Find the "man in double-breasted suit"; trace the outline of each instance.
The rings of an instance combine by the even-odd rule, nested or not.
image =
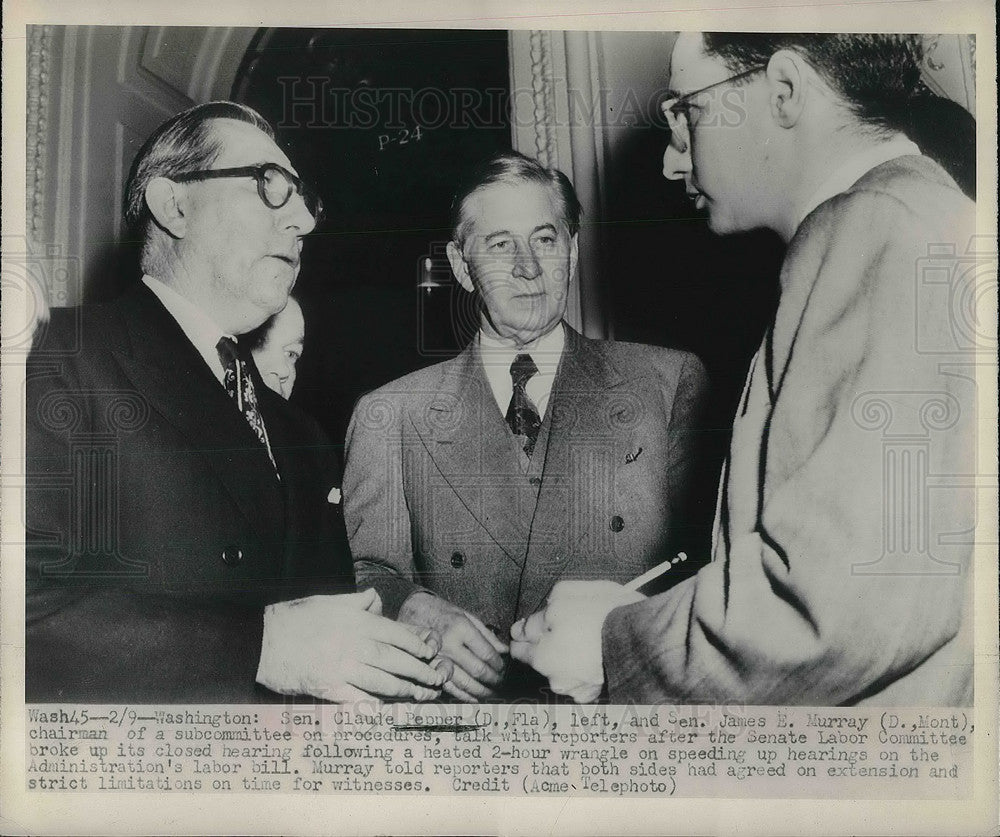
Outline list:
[[[298,272],[302,239],[314,226],[319,209],[258,113],[227,101],[186,110],[160,127],[138,154],[127,186],[127,217],[143,235],[142,282],[111,304],[54,311],[27,362],[26,698],[30,701],[250,702],[278,692],[341,700],[371,695],[426,699],[436,696],[444,676],[427,664],[439,647],[434,636],[416,634],[381,616],[376,595],[355,593],[352,565],[343,527],[336,459],[318,426],[266,387],[238,337],[283,308]]]
[[[668,349],[585,339],[564,322],[568,287],[575,270],[580,207],[566,176],[515,153],[490,159],[458,194],[449,257],[457,280],[478,298],[481,314],[480,332],[458,357],[394,381],[359,400],[349,427],[344,488],[346,520],[360,586],[374,585],[388,613],[413,624],[436,628],[443,636],[443,654],[455,662],[455,673],[446,688],[453,697],[468,700],[491,698],[504,682],[504,657],[511,623],[541,607],[556,580],[607,577],[624,582],[672,556],[685,544],[679,512],[690,458],[693,426],[706,379],[700,362],[692,355]]]

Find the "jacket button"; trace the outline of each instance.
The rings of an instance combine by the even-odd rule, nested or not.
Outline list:
[[[224,563],[233,566],[243,563],[244,557],[243,551],[237,547],[232,546],[224,549],[221,556]]]
[[[610,523],[610,529],[614,532],[619,532],[623,530],[625,524],[623,519],[620,515],[616,515],[611,518]]]
[[[454,552],[451,557],[451,565],[455,568],[461,568],[463,565],[464,567],[465,559],[464,555],[460,552]]]
[[[529,479],[530,484],[535,487],[540,486],[541,482],[541,478],[534,476]]]

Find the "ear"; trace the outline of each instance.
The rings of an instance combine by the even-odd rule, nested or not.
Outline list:
[[[576,276],[578,260],[578,232],[571,237],[571,242],[569,258],[570,264],[567,285],[568,286],[575,280]]]
[[[151,214],[159,226],[175,238],[183,238],[186,233],[187,219],[185,213],[185,203],[183,193],[179,185],[162,176],[151,179],[145,190],[145,200]]]
[[[470,275],[467,262],[465,260],[462,251],[457,242],[451,240],[446,247],[446,251],[454,276],[461,286],[467,291],[471,293],[475,293],[475,287]]]
[[[801,56],[790,50],[780,50],[772,56],[766,69],[766,74],[770,89],[770,110],[776,124],[784,128],[791,128],[797,123],[804,109],[808,93],[808,76],[811,70]]]

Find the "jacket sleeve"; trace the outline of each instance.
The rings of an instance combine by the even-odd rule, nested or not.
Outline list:
[[[413,556],[411,527],[403,477],[405,454],[401,432],[403,399],[386,397],[376,392],[361,398],[354,411],[348,429],[345,449],[344,492],[344,515],[359,591],[373,586],[382,600],[384,615],[394,619],[406,599],[415,592],[426,589],[416,583],[416,568]]]
[[[920,266],[931,246],[950,239],[964,248],[969,238],[954,230],[949,239],[893,197],[864,193],[839,197],[811,226],[807,240],[793,243],[783,271],[783,295],[802,293],[802,304],[779,310],[774,332],[754,375],[767,375],[756,391],[770,393],[770,411],[748,446],[759,445],[759,464],[730,474],[714,562],[667,593],[611,612],[603,628],[604,657],[611,698],[619,702],[729,702],[830,705],[855,702],[910,674],[956,637],[962,624],[971,565],[974,506],[967,491],[941,491],[931,504],[909,506],[909,492],[928,485],[896,484],[892,479],[974,474],[974,390],[960,374],[948,374],[928,347],[945,345],[953,322],[933,297],[921,293]],[[927,440],[918,449],[903,450],[916,436]],[[742,515],[749,523],[733,527],[731,516]],[[930,677],[951,678],[956,673],[943,669]],[[734,438],[731,460],[742,455]]]

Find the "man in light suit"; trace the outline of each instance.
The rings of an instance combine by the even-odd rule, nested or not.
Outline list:
[[[592,701],[605,680],[613,702],[787,704],[964,705],[972,700],[971,599],[973,503],[968,486],[975,471],[975,383],[968,351],[941,291],[954,292],[974,271],[961,268],[975,230],[972,204],[938,165],[924,156],[900,129],[919,77],[920,41],[916,36],[681,33],[673,50],[670,81],[677,95],[663,105],[672,133],[664,158],[664,176],[680,181],[720,235],[765,226],[787,241],[779,308],[748,373],[721,482],[712,563],[668,592],[641,601],[613,583],[579,583],[556,587],[546,609],[513,628],[512,654],[548,676],[554,690]]]
[[[446,248],[455,277],[479,302],[480,330],[459,357],[408,375],[360,399],[348,432],[345,478],[345,516],[360,585],[372,584],[384,600],[386,613],[411,624],[435,628],[443,637],[442,654],[454,662],[454,675],[445,688],[454,698],[470,701],[519,692],[522,686],[510,672],[504,687],[505,654],[511,623],[540,607],[558,578],[612,578],[623,582],[672,557],[685,541],[679,509],[684,495],[698,405],[706,380],[696,357],[675,350],[585,339],[562,321],[576,264],[580,206],[566,175],[510,152],[487,161],[458,192],[453,207],[453,239]]]
[[[109,304],[54,310],[27,362],[26,699],[33,702],[247,702],[276,699],[276,692],[345,701],[370,696],[431,699],[447,675],[428,666],[440,644],[428,631],[419,635],[379,615],[380,603],[373,592],[355,593],[352,564],[343,528],[336,455],[317,425],[265,386],[240,336],[283,308],[298,272],[304,236],[313,229],[320,207],[274,140],[272,128],[253,110],[227,101],[197,106],[166,121],[139,151],[127,184],[126,216],[143,240],[143,278],[125,295]]]

